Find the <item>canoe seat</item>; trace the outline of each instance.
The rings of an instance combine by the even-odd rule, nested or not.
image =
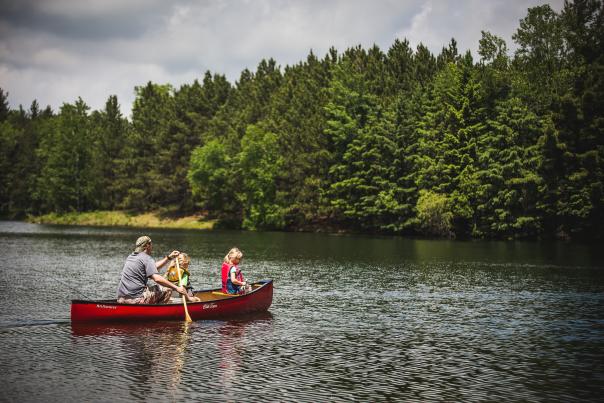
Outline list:
[[[238,294],[232,294],[226,293],[215,291],[214,292],[213,290],[212,295],[221,296],[225,296],[229,297],[236,296],[241,296]]]

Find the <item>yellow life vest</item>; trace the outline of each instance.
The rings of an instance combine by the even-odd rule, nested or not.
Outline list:
[[[166,274],[166,278],[171,282],[176,284],[179,282],[179,278],[177,269],[174,265],[168,269],[168,270]],[[185,268],[181,267],[180,270],[181,277],[186,284],[188,276],[190,276],[190,272],[189,272],[188,268]]]

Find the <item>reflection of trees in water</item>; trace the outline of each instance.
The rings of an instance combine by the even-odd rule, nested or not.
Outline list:
[[[254,350],[255,344],[254,336],[261,329],[251,324],[273,320],[269,311],[260,314],[246,315],[233,320],[210,322],[194,322],[190,325],[184,322],[155,322],[132,324],[72,324],[72,334],[76,337],[92,337],[102,339],[101,348],[105,346],[111,368],[108,373],[120,387],[124,394],[119,396],[139,400],[165,400],[159,397],[167,397],[167,400],[182,400],[191,393],[198,396],[207,393],[215,393],[217,399],[231,401],[243,398],[237,391],[240,387],[240,371],[246,357],[246,349]],[[192,379],[195,383],[193,393],[190,383]],[[215,332],[206,332],[213,327]],[[201,349],[195,349],[201,345],[205,346]]]
[[[167,332],[161,333],[157,338],[156,342],[159,347],[157,358],[160,363],[158,371],[153,373],[153,381],[159,384],[163,384],[167,380],[167,387],[173,397],[178,392],[182,377],[183,370],[185,366],[185,352],[190,339],[190,323],[182,322],[175,332]]]
[[[218,348],[220,352],[220,362],[219,367],[221,372],[220,377],[222,386],[227,398],[233,398],[236,396],[230,396],[230,391],[237,386],[237,372],[241,365],[242,354],[245,350],[245,346],[242,342],[248,322],[236,322],[230,321],[222,324],[219,330]]]
[[[244,317],[237,320],[226,321],[220,326],[219,330],[218,349],[220,353],[220,361],[219,366],[220,374],[220,378],[223,394],[223,398],[227,400],[237,400],[242,397],[234,392],[240,390],[238,382],[238,376],[245,354],[247,348],[245,336],[249,327],[249,325],[260,320],[272,319],[270,312],[265,312],[260,314]]]
[[[124,367],[125,371],[124,377],[133,381],[132,385],[129,389],[131,396],[136,399],[146,399],[153,398],[148,393],[164,388],[169,391],[170,395],[174,398],[178,392],[186,362],[186,349],[191,336],[190,324],[183,322],[156,322],[156,323],[96,325],[78,325],[72,324],[72,334],[76,336],[98,336],[115,338],[116,342],[121,343],[123,354],[115,358],[117,367]]]

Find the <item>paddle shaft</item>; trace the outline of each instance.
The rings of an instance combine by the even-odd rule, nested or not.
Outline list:
[[[189,315],[186,300],[186,295],[182,295],[183,304],[185,313],[185,320],[188,322],[192,322],[192,320]],[[176,260],[176,267],[179,280],[179,285],[185,287],[185,291],[187,287],[182,284],[182,278],[179,265],[179,259],[177,255]]]

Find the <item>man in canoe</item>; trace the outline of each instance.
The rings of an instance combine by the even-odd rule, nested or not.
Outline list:
[[[159,274],[158,269],[162,267],[169,261],[175,258],[179,255],[179,251],[175,250],[156,262],[151,256],[153,245],[151,238],[147,236],[142,236],[137,239],[134,252],[127,257],[123,268],[117,294],[117,303],[140,304],[168,303],[173,290],[188,298],[186,288],[172,283]],[[148,279],[154,280],[157,284],[151,287],[147,286]]]

